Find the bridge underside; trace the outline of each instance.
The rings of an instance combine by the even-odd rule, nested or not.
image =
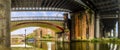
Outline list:
[[[1,26],[0,24],[1,29],[0,33],[1,33],[0,37],[4,37],[2,39],[3,45],[4,43],[6,47],[10,47],[10,38],[9,40],[10,36],[10,13],[11,9],[13,11],[57,11],[70,12],[71,16],[71,19],[66,19],[67,16],[63,16],[65,17],[64,22],[65,22],[64,25],[64,32],[63,36],[66,32],[65,32],[67,29],[67,35],[71,38],[69,39],[76,40],[81,40],[81,39],[83,40],[97,38],[108,37],[110,37],[108,36],[113,37],[117,38],[117,37],[117,36],[112,36],[107,34],[112,34],[111,31],[111,30],[115,30],[114,31],[114,34],[117,35],[119,39],[120,37],[120,9],[119,11],[120,7],[119,5],[120,1],[118,0],[104,0],[106,1],[102,0],[0,0],[0,14],[1,18],[0,22]],[[115,32],[116,30],[114,29],[116,24],[116,21],[118,21],[118,34]],[[16,29],[15,27],[13,30]],[[16,27],[20,28],[17,26],[16,26]],[[20,25],[22,24],[17,24]],[[70,34],[70,36],[68,35]],[[70,30],[70,33],[69,32]]]
[[[103,0],[91,0],[89,2],[92,3],[93,7],[95,8],[95,12],[96,12],[96,19],[99,19],[99,22],[100,22],[100,28],[99,28],[100,30],[99,31],[100,31],[100,34],[103,34],[101,35],[102,37],[107,37],[108,35],[107,34],[110,34],[110,36],[109,37],[113,36],[112,37],[118,37],[116,36],[117,35],[116,29],[119,29],[119,28],[116,28],[116,24],[117,22],[120,23],[118,22],[119,21],[119,9],[120,7],[119,7],[119,0],[106,0],[106,1],[103,1]],[[111,35],[112,34],[112,30],[113,30],[113,35]],[[118,35],[120,34],[119,32]],[[119,37],[119,36],[118,36]]]
[[[84,6],[81,4],[80,4],[77,2],[73,0],[12,0],[12,11],[65,11],[69,12],[74,11],[84,10]]]

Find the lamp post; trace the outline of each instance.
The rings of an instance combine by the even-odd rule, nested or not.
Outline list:
[[[25,31],[25,40],[24,38],[25,42],[25,49],[26,47],[26,28]]]

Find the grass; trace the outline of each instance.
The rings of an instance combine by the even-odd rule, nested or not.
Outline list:
[[[11,50],[43,50],[39,48],[34,48],[32,47],[28,48],[24,48],[20,47],[22,48],[18,47],[12,47]]]
[[[95,39],[91,39],[87,40],[88,39],[84,40],[79,40],[81,39],[77,40],[73,40],[73,41],[82,42],[96,42],[109,43],[115,43],[120,44],[120,39],[116,38],[93,38]]]
[[[116,38],[100,38],[98,39],[92,39],[91,42],[95,42],[106,43],[111,43],[120,44],[120,39]]]

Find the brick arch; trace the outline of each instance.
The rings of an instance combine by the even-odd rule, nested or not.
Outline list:
[[[34,27],[35,26],[40,27],[44,27],[49,28],[56,31],[57,32],[63,31],[63,27],[57,25],[52,23],[44,22],[21,22],[23,23],[19,23],[11,26],[11,31],[13,31],[20,28],[33,26]]]

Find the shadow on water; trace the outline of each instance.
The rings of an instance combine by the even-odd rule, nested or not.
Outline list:
[[[112,43],[98,43],[84,42],[73,42],[69,43],[55,42],[41,41],[42,42],[38,42],[36,45],[36,47],[42,48],[44,50],[120,50],[120,45]]]
[[[111,43],[98,43],[84,42],[67,42],[69,43],[65,42],[67,43],[60,42],[56,42],[44,41],[40,41],[36,42],[35,46],[38,48],[45,50],[120,50],[120,45],[119,44]],[[0,46],[0,50],[10,50],[10,48],[7,48]],[[34,49],[33,48],[33,50],[34,50]]]

